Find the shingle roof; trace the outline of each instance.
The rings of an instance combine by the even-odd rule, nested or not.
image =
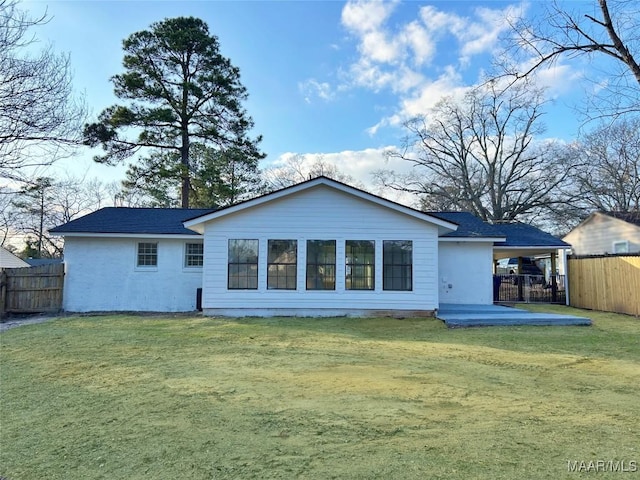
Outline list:
[[[184,227],[183,222],[190,219],[213,212],[215,209],[185,209],[143,208],[108,207],[96,211],[85,216],[56,227],[50,230],[50,233],[64,234],[69,233],[95,233],[118,234],[162,234],[197,235],[197,233]]]
[[[504,233],[507,239],[506,242],[496,242],[495,247],[515,247],[519,246],[524,247],[530,247],[534,246],[547,247],[567,248],[571,246],[562,240],[535,227],[524,223],[506,223],[495,226]]]
[[[635,210],[637,211],[623,212],[614,211],[610,212],[601,212],[606,215],[635,225],[640,226],[640,211]]]
[[[428,214],[449,222],[457,224],[459,228],[455,231],[444,235],[444,237],[477,237],[496,238],[505,237],[504,233],[494,225],[485,222],[469,212],[427,212]]]
[[[72,233],[135,234],[159,234],[198,235],[198,233],[184,227],[182,222],[215,212],[215,209],[178,209],[107,207],[52,229],[49,233],[64,234]],[[496,225],[490,224],[467,212],[425,212],[435,217],[458,225],[458,229],[443,236],[445,237],[462,238],[497,238],[506,237],[507,241],[494,243],[497,246],[531,246],[570,247],[567,243],[535,227],[521,223],[502,224]]]
[[[569,244],[556,237],[545,232],[534,226],[522,223],[518,223],[490,224],[467,212],[430,212],[430,214],[445,220],[456,223],[460,226],[457,231],[446,234],[444,237],[506,237],[506,241],[495,242],[495,247],[550,247],[557,248],[570,247]]]

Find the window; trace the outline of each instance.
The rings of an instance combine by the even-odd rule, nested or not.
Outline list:
[[[185,246],[185,267],[203,267],[203,243],[187,243]]]
[[[268,240],[268,250],[267,289],[280,289],[295,290],[297,282],[297,240]]]
[[[612,245],[614,254],[628,253],[629,251],[629,242],[627,241],[614,241]]]
[[[307,240],[307,247],[306,286],[307,290],[335,290],[336,276],[336,240]]]
[[[258,240],[230,239],[228,243],[228,289],[258,289],[258,253],[259,245]]]
[[[345,256],[346,268],[345,286],[347,290],[374,290],[375,284],[375,242],[366,240],[346,240]]]
[[[412,241],[383,241],[383,290],[408,291],[412,291]]]
[[[157,267],[157,243],[143,242],[138,243],[137,260],[137,267]]]

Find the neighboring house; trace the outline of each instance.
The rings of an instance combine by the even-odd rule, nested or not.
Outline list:
[[[596,255],[607,254],[640,253],[640,211],[633,212],[594,212],[562,239],[571,244],[573,255]]]
[[[52,265],[55,265],[63,263],[63,258],[28,258],[24,260],[27,262],[29,266],[36,267]]]
[[[29,267],[30,265],[4,248],[0,246],[0,271],[1,271],[7,268],[14,268]]]
[[[495,244],[508,242],[508,238],[496,227],[487,224],[467,213],[424,213],[326,178],[321,177],[218,210],[106,208],[50,230],[65,237],[65,282],[64,309],[68,311],[193,311],[196,307],[196,291],[200,289],[204,314],[237,316],[258,315],[429,315],[439,308],[440,303],[490,304],[493,300],[492,264]]]

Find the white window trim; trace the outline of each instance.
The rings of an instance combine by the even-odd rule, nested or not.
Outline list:
[[[159,254],[160,249],[159,244],[161,242],[149,240],[139,240],[134,243],[134,270],[140,272],[157,272],[160,258]],[[138,265],[139,243],[156,243],[156,265],[147,265],[149,266],[142,265]]]
[[[182,258],[183,270],[190,272],[197,271],[195,272],[200,272],[203,270],[204,260],[204,246],[203,242],[192,241],[194,242],[185,242],[183,245],[183,253]],[[187,244],[199,244],[203,246],[203,254],[202,252],[203,265],[197,266],[191,266],[187,264]]]
[[[627,240],[620,240],[616,241],[612,241],[612,251],[614,254],[629,253],[629,241]],[[621,252],[618,248],[623,245],[623,249]]]

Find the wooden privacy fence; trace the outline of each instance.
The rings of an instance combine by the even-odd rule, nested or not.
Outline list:
[[[630,314],[640,316],[640,255],[617,255],[615,256],[603,256],[573,257],[568,259],[569,285],[569,299],[571,306],[596,310]]]
[[[64,275],[64,264],[53,264],[33,267],[6,269],[0,272],[0,315],[4,316],[7,313],[41,313],[56,312],[62,309],[62,299]]]

